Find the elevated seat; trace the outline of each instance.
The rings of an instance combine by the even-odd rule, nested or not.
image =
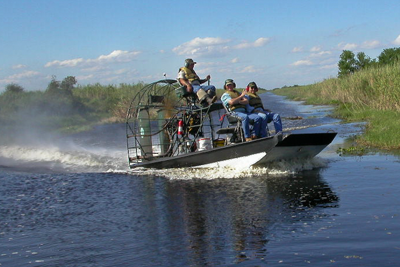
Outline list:
[[[195,105],[195,104],[197,100],[197,96],[194,92],[188,93],[190,92],[187,92],[186,86],[182,85],[181,86],[175,89],[175,93],[179,99],[184,98],[186,101],[188,105]]]

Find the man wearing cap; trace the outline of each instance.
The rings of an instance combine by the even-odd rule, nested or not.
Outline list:
[[[267,135],[266,131],[267,127],[267,123],[273,121],[276,134],[282,132],[282,124],[281,119],[279,114],[273,113],[269,110],[264,109],[262,101],[259,95],[257,94],[258,88],[255,82],[250,82],[246,89],[247,93],[245,97],[249,100],[249,104],[247,107],[247,111],[250,113],[256,114],[262,118],[260,133],[261,137],[266,137]]]
[[[247,113],[246,107],[250,101],[245,97],[246,93],[245,89],[241,94],[235,90],[236,85],[232,79],[227,79],[224,85],[225,93],[221,96],[221,100],[226,107],[235,115],[241,118],[242,126],[244,134],[246,141],[250,141],[257,138],[258,133],[259,135],[260,129],[261,118],[255,113],[251,114]],[[253,128],[254,134],[251,134],[250,127],[250,120],[254,121]]]
[[[180,84],[186,86],[186,90],[190,93],[192,92],[196,93],[198,97],[200,102],[203,106],[207,106],[212,104],[217,100],[216,93],[216,88],[212,85],[200,85],[203,83],[210,80],[210,75],[207,76],[206,79],[200,79],[194,70],[194,66],[196,62],[189,58],[185,60],[185,66],[180,68],[178,72],[178,76],[177,78]]]

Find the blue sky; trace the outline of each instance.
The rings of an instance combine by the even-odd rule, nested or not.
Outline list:
[[[261,87],[268,89],[296,84],[300,85],[318,82],[337,75],[337,63],[343,50],[350,50],[356,53],[361,51],[375,59],[385,48],[400,47],[400,6],[397,0],[357,1],[332,0],[316,1],[285,0],[277,1],[267,0],[227,1],[223,0],[187,1],[135,0],[131,1],[111,0],[0,0],[0,93],[9,83],[16,83],[28,90],[45,90],[53,75],[60,81],[67,76],[75,76],[81,85],[99,83],[104,85],[125,83],[150,82],[163,79],[164,72],[168,78],[176,78],[177,72],[187,58],[192,58],[198,62],[195,69],[201,78],[211,74],[211,83],[221,88],[225,79],[232,78],[239,87],[245,87],[249,81],[254,81]]]

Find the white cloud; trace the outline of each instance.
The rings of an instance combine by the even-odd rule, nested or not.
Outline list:
[[[358,46],[358,45],[354,43],[342,43],[344,42],[338,44],[339,49],[344,50],[353,50],[359,47]]]
[[[209,37],[203,38],[197,37],[192,40],[176,47],[172,49],[173,52],[179,55],[193,56],[218,55],[224,54],[234,49],[245,49],[258,47],[262,47],[270,42],[270,38],[261,37],[254,41],[255,42],[243,41],[242,43],[235,45],[229,45],[233,41],[230,39],[224,39],[217,37]]]
[[[360,45],[355,43],[346,43],[342,42],[338,44],[338,48],[342,50],[357,50],[358,48],[367,49],[372,49],[377,48],[381,46],[381,42],[377,40],[368,40],[370,41],[365,41],[361,44]],[[399,37],[399,44],[400,42],[400,35]]]
[[[400,34],[393,42],[393,44],[398,45],[400,45]]]
[[[217,52],[222,52],[226,49],[225,45],[231,41],[227,39],[208,37],[204,38],[197,37],[192,40],[176,47],[171,50],[178,55],[188,55],[192,56],[194,55],[201,56],[199,55],[211,54]]]
[[[309,60],[301,60],[297,61],[291,64],[293,66],[300,66],[304,65],[306,66],[313,65],[313,62]]]
[[[238,72],[243,73],[254,73],[258,71],[258,70],[255,69],[254,66],[249,66],[245,67],[241,70]]]
[[[25,68],[28,66],[21,64],[16,65],[12,66],[12,69],[20,69]]]
[[[319,46],[315,46],[311,48],[310,51],[311,52],[317,52],[321,51],[321,47]]]
[[[365,41],[361,46],[362,48],[367,49],[372,49],[377,48],[381,45],[380,41],[376,40],[372,40],[368,41]]]
[[[78,58],[76,59],[65,60],[63,61],[55,60],[51,62],[46,63],[45,65],[46,69],[48,67],[74,67],[84,62],[84,59],[80,58]]]
[[[40,73],[36,71],[25,71],[20,73],[11,75],[5,78],[0,80],[0,83],[17,83],[24,79],[35,77],[40,75]]]
[[[254,47],[260,47],[265,45],[269,43],[270,42],[270,38],[266,38],[262,37],[258,39],[254,42]]]
[[[330,55],[333,53],[330,51],[321,51],[317,53],[313,53],[309,56],[312,57],[321,57],[326,55]]]
[[[233,58],[231,61],[231,63],[238,63],[239,61],[239,59],[237,58]]]
[[[87,66],[91,66],[96,64],[109,63],[113,63],[128,62],[134,60],[136,56],[140,54],[140,51],[131,51],[114,50],[110,54],[106,55],[101,55],[97,58],[93,59],[87,59],[79,58],[60,61],[61,60],[56,60],[45,64],[45,67],[68,67]]]
[[[245,41],[233,47],[233,48],[238,49],[245,49],[249,48],[260,47],[265,45],[269,43],[271,39],[262,37],[260,39],[259,37],[256,41],[252,42]]]
[[[18,79],[23,78],[28,78],[33,77],[39,75],[40,75],[40,73],[36,71],[24,71],[24,72],[10,76],[11,77]]]
[[[294,53],[304,52],[303,51],[303,47],[294,47],[291,52]]]
[[[130,51],[114,50],[114,51],[107,55],[102,55],[100,56],[96,59],[90,59],[86,61],[91,62],[100,63],[104,62],[108,63],[119,62],[127,62],[132,61],[135,57],[141,53],[142,52],[136,51]]]
[[[337,64],[331,64],[329,65],[323,65],[319,68],[322,69],[336,69],[338,67]]]

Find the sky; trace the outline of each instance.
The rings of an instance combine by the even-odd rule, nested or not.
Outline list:
[[[175,79],[179,68],[183,66],[186,58],[191,58],[196,61],[195,70],[201,78],[211,75],[211,83],[221,89],[226,78],[234,79],[238,87],[244,87],[253,80],[260,88],[270,89],[286,86],[311,84],[337,76],[337,65],[342,50],[350,50],[355,53],[363,52],[372,59],[377,58],[384,49],[400,47],[400,5],[398,0],[320,0],[316,1],[286,0],[229,0],[180,1],[141,0],[0,0],[0,93],[5,90],[6,85],[13,83],[20,85],[27,91],[45,90],[53,77],[60,81],[69,76],[75,76],[79,85],[91,84],[114,85],[125,83],[152,82],[167,78]]]

